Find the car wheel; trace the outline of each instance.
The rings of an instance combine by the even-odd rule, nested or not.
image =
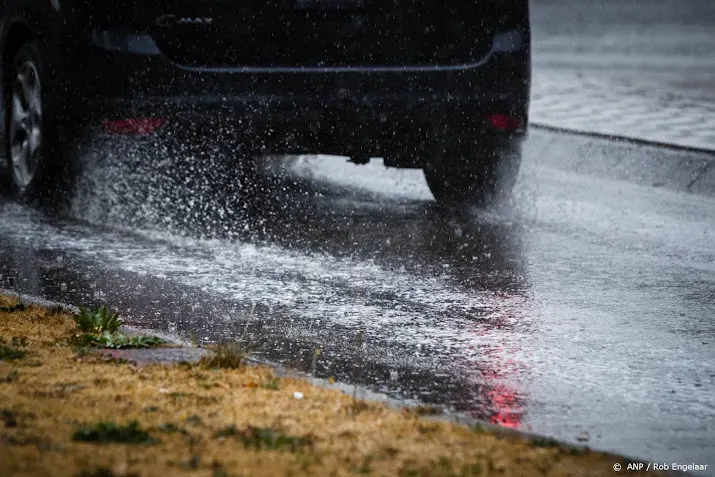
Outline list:
[[[24,202],[35,202],[43,198],[50,198],[58,185],[62,182],[62,176],[57,167],[60,163],[58,156],[60,150],[56,132],[58,126],[54,116],[50,91],[50,85],[46,83],[46,77],[38,47],[32,42],[21,47],[15,56],[13,67],[6,87],[7,135],[7,153],[9,169],[9,187],[12,194],[18,199]]]
[[[446,151],[444,158],[428,163],[423,170],[427,184],[438,203],[450,204],[467,204],[482,207],[491,205],[510,196],[516,181],[521,161],[521,143],[516,142],[490,147],[476,147],[456,152]]]

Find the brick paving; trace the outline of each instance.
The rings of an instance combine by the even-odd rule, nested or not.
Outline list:
[[[530,120],[534,124],[582,132],[595,133],[715,151],[715,73],[660,73],[627,71],[622,73],[612,71],[604,72],[594,69],[539,68],[534,67]]]

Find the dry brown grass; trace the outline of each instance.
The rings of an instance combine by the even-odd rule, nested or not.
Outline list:
[[[195,476],[283,476],[320,475],[433,476],[486,475],[531,476],[546,475],[613,476],[614,458],[598,453],[579,454],[557,446],[533,445],[521,439],[500,437],[451,423],[426,421],[413,412],[398,412],[376,403],[354,414],[352,398],[339,392],[313,387],[302,380],[277,378],[270,369],[250,366],[237,369],[206,369],[199,366],[137,366],[107,362],[96,356],[78,356],[66,343],[74,331],[74,324],[68,315],[30,306],[26,311],[0,312],[0,335],[7,339],[27,337],[26,357],[0,363],[0,475],[17,476],[139,475],[144,476],[190,475]],[[12,305],[13,299],[0,297],[0,306]],[[293,398],[296,391],[304,394],[304,399]]]

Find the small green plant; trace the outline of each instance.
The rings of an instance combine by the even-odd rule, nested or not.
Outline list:
[[[157,442],[149,433],[140,428],[138,421],[132,421],[127,424],[122,426],[112,422],[103,422],[78,428],[73,435],[73,441],[88,442],[102,444],[114,443],[133,444],[153,444]]]
[[[0,307],[0,312],[10,313],[19,312],[23,312],[27,310],[27,305],[21,301],[21,300],[18,296],[18,301],[16,304],[8,306],[4,306]]]
[[[246,359],[250,353],[246,348],[236,341],[229,341],[216,346],[212,355],[203,357],[200,361],[200,364],[208,368],[213,368],[236,369],[241,368],[244,364]]]
[[[101,342],[104,347],[117,349],[126,348],[147,348],[159,346],[166,342],[160,338],[152,336],[135,336],[129,337],[125,335],[116,333],[109,335],[105,333],[101,338]]]
[[[215,437],[232,437],[237,439],[247,448],[252,448],[260,450],[278,450],[295,452],[306,447],[312,447],[313,443],[312,437],[308,436],[299,437],[284,434],[279,431],[269,428],[263,428],[250,426],[242,430],[237,429],[233,424],[220,430],[215,435]]]
[[[122,322],[118,314],[109,310],[105,305],[98,308],[88,309],[81,307],[79,313],[75,314],[73,317],[79,331],[83,333],[98,334],[102,334],[106,332],[113,333],[117,332],[121,326]]]
[[[236,339],[225,341],[216,345],[213,349],[214,353],[210,356],[206,356],[200,360],[199,364],[206,368],[214,368],[236,369],[240,368],[244,365],[247,358],[264,344],[265,340],[258,340],[248,334],[248,330],[255,312],[256,303],[253,303],[250,311],[246,320],[242,331]]]
[[[27,347],[28,342],[27,338],[23,336],[24,337],[13,337],[11,340],[11,345],[14,347],[19,348],[23,348]]]
[[[101,334],[83,333],[77,336],[75,340],[75,344],[81,347],[94,347],[116,349],[126,349],[147,348],[159,346],[166,342],[158,337],[148,336],[130,336],[120,333],[113,333],[106,331]]]
[[[14,337],[9,345],[3,337],[0,337],[0,361],[5,360],[9,361],[22,359],[26,357],[27,353],[22,347],[27,344],[25,338],[21,339]]]

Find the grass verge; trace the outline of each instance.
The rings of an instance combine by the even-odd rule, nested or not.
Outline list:
[[[268,367],[242,366],[243,354],[232,349],[220,361],[170,366],[138,366],[108,361],[94,354],[77,353],[71,342],[78,334],[117,333],[103,325],[83,332],[69,314],[29,305],[17,308],[14,299],[0,297],[0,334],[10,352],[0,358],[0,475],[25,476],[47,475],[62,476],[264,476],[335,475],[416,476],[528,476],[551,475],[612,476],[617,458],[596,452],[577,452],[559,445],[545,445],[446,422],[425,419],[422,415],[438,413],[436,409],[426,408],[411,412],[400,412],[376,403],[366,404],[356,413],[354,398],[337,391],[314,387],[302,380],[277,377]]]

